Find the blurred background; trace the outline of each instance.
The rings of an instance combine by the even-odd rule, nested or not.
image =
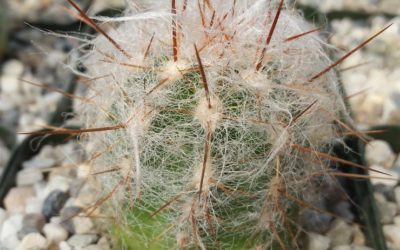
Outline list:
[[[47,125],[62,95],[50,89],[66,89],[73,76],[70,61],[74,56],[72,51],[80,45],[79,39],[90,39],[94,33],[84,25],[72,14],[74,12],[65,0],[0,0],[0,175],[11,155],[12,151],[26,136],[17,133],[37,130]],[[333,46],[331,51],[333,60],[344,54],[389,24],[394,24],[376,39],[337,67],[337,71],[346,90],[347,99],[350,103],[355,123],[358,128],[364,130],[377,125],[400,125],[400,0],[295,0],[295,4],[309,21],[322,29],[321,33]],[[121,15],[125,5],[125,0],[74,0],[90,15]],[[0,211],[0,227],[5,218]],[[41,88],[32,83],[41,84]],[[71,114],[65,113],[64,118]],[[74,35],[77,39],[69,38]]]

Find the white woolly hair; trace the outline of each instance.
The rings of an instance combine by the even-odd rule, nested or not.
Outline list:
[[[303,198],[311,185],[312,174],[327,169],[312,150],[321,150],[338,136],[333,122],[345,109],[334,72],[316,76],[331,63],[323,48],[324,44],[315,33],[297,36],[313,29],[289,4],[284,4],[280,12],[278,0],[250,0],[176,1],[175,8],[171,8],[171,1],[154,1],[131,3],[123,17],[97,19],[116,26],[107,32],[119,46],[113,45],[107,37],[100,36],[92,41],[92,50],[82,59],[92,79],[87,96],[91,101],[81,108],[80,115],[89,128],[117,128],[109,131],[88,134],[84,141],[92,158],[92,170],[101,184],[105,195],[112,193],[113,209],[118,216],[129,215],[132,228],[141,228],[132,233],[145,245],[161,237],[164,245],[177,248],[230,248],[252,235],[250,246],[264,246],[285,227],[281,219],[291,206],[290,197]],[[142,219],[142,213],[155,213],[150,224]],[[160,235],[146,234],[146,227],[153,227]],[[312,149],[311,153],[301,152],[301,148]],[[133,204],[134,209],[126,210],[128,204]]]

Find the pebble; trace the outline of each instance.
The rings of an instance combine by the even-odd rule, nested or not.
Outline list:
[[[333,219],[333,216],[325,213],[321,213],[314,210],[308,209],[304,209],[301,214],[301,223],[304,229],[309,232],[313,232],[322,234],[326,232],[330,227],[331,223]],[[325,209],[323,208],[317,207],[320,209]]]
[[[76,234],[84,234],[93,233],[94,231],[94,225],[91,219],[87,217],[83,217],[77,216],[72,219],[74,227],[75,233]]]
[[[17,250],[47,250],[48,243],[46,239],[41,234],[37,233],[32,233],[27,235],[26,235],[16,249]]]
[[[26,202],[25,213],[36,213],[38,214],[42,212],[43,204],[43,200],[37,197],[29,197]]]
[[[400,175],[396,172],[385,168],[378,165],[371,165],[370,168],[376,171],[369,171],[370,180],[373,185],[382,184],[388,186],[392,188],[398,184],[399,179]],[[375,172],[379,171],[383,173]]]
[[[23,168],[30,169],[40,169],[49,168],[55,165],[56,163],[54,159],[48,158],[43,158],[35,157],[30,160],[23,162]]]
[[[16,182],[17,182],[17,186],[25,186],[32,185],[43,180],[43,174],[39,171],[32,169],[23,169],[17,173]]]
[[[60,211],[63,207],[65,203],[68,199],[69,197],[69,193],[58,190],[54,190],[56,191],[51,192],[45,200],[43,204],[42,213],[46,218],[48,220],[52,217],[58,215]]]
[[[22,228],[18,233],[18,237],[19,239],[23,239],[26,235],[33,233],[39,233],[43,230],[42,229],[45,224],[45,219],[43,215],[41,214],[25,214],[23,218],[22,224]]]
[[[74,248],[78,248],[78,249],[86,247],[92,244],[97,242],[99,238],[98,235],[94,234],[76,234],[67,240],[69,241],[67,241],[70,246]]]
[[[3,144],[1,140],[0,141],[0,169],[2,169],[7,163],[10,156],[10,152]]]
[[[393,165],[396,157],[392,150],[390,146],[386,141],[378,140],[373,140],[368,143],[365,148],[365,158],[369,166],[370,165],[378,165],[383,166],[386,168],[391,168]]]
[[[351,242],[352,236],[352,232],[351,234],[352,229],[351,226],[341,219],[337,219],[333,222],[332,226],[326,235],[330,238],[331,242],[331,247],[333,247],[343,245],[349,245]],[[343,233],[343,232],[347,232],[348,233]]]
[[[75,218],[82,210],[82,208],[74,206],[69,206],[71,207],[66,207],[62,209],[61,214],[61,218],[60,218],[62,222],[61,224],[69,233],[74,234],[75,234],[75,227],[73,222],[73,218]]]
[[[308,243],[307,250],[328,250],[330,245],[331,240],[327,237],[319,234],[313,233],[308,233]]]
[[[59,175],[51,175],[49,178],[49,180],[46,187],[42,194],[42,195],[47,197],[49,194],[55,191],[69,192],[71,180],[72,179],[65,176]]]
[[[382,194],[374,192],[374,196],[379,214],[381,222],[381,223],[386,224],[392,224],[397,211],[397,206],[396,204],[392,202],[388,202],[385,197]]]
[[[17,96],[17,92],[19,91],[20,87],[20,82],[18,78],[20,78],[24,70],[24,65],[19,61],[15,59],[13,59],[4,63],[2,69],[2,74],[0,77],[0,87],[3,95],[12,95]]]
[[[15,214],[17,215],[10,216],[3,224],[0,236],[0,241],[6,248],[10,249],[14,249],[19,245],[20,241],[17,236],[18,231],[21,230],[23,217],[21,214]]]
[[[63,241],[59,243],[59,250],[72,250],[72,247],[65,241]]]
[[[34,195],[34,191],[32,187],[14,187],[9,191],[7,195],[4,199],[4,205],[7,211],[11,213],[19,213],[24,211],[28,198],[33,197]]]
[[[396,249],[400,246],[400,227],[396,225],[384,225],[383,228],[383,232],[387,242],[389,248]]]
[[[111,250],[109,242],[107,238],[103,236],[103,237],[100,238],[97,244],[99,246],[103,249],[101,250]]]
[[[44,235],[45,235],[49,242],[58,244],[59,243],[63,241],[67,240],[68,236],[68,232],[60,225],[56,223],[49,223],[45,225],[44,224],[43,231]]]
[[[366,239],[363,233],[358,225],[354,225],[353,228],[353,237],[352,244],[356,246],[365,246],[366,244]]]
[[[398,211],[400,214],[400,186],[399,186],[394,189],[394,193],[395,201],[397,205]]]

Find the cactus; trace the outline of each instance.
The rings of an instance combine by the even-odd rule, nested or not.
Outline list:
[[[289,215],[295,212],[297,203],[313,201],[318,198],[316,176],[324,176],[327,168],[319,151],[329,151],[330,143],[340,138],[337,118],[346,113],[336,75],[330,71],[332,63],[324,50],[326,46],[313,29],[291,5],[282,0],[214,1],[148,1],[128,6],[125,16],[104,21],[120,22],[106,33],[91,20],[87,20],[101,35],[91,42],[92,48],[82,59],[88,70],[87,74],[92,77],[85,105],[78,107],[79,115],[86,125],[98,133],[89,133],[81,140],[87,147],[94,176],[101,186],[103,196],[95,206],[105,203],[104,210],[115,215],[121,223],[114,227],[114,233],[125,240],[125,245],[132,249],[262,249],[273,246],[283,247],[289,244],[293,222]]]

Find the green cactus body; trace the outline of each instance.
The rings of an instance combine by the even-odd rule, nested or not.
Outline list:
[[[93,40],[93,50],[83,59],[93,80],[87,95],[90,100],[82,109],[81,116],[88,127],[114,127],[118,129],[88,135],[85,141],[89,153],[93,154],[92,169],[101,184],[104,196],[112,193],[109,204],[122,223],[114,227],[115,235],[124,238],[129,249],[261,249],[269,246],[286,244],[291,221],[286,217],[295,206],[294,199],[308,201],[318,197],[317,192],[310,192],[312,176],[327,169],[317,155],[298,151],[302,147],[318,151],[337,138],[333,120],[345,111],[335,75],[330,72],[311,80],[313,76],[331,64],[323,49],[323,44],[316,34],[309,34],[293,39],[289,39],[312,29],[297,12],[283,2],[275,1],[173,1],[172,8],[168,1],[151,1],[129,7],[125,16],[114,20],[120,22],[118,28],[110,30],[109,35],[117,41],[121,48],[114,47],[104,36]]]

